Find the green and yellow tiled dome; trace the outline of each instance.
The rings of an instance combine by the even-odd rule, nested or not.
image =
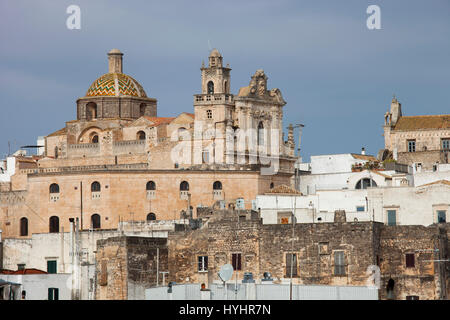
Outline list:
[[[86,96],[130,96],[146,98],[147,96],[144,90],[140,84],[136,80],[129,76],[125,74],[121,73],[108,73],[103,75],[93,82],[87,91]]]

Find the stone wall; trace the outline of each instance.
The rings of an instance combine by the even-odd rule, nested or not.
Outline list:
[[[157,285],[157,273],[167,271],[168,265],[166,239],[156,238],[126,237],[116,237],[97,241],[96,266],[96,273],[97,277],[96,290],[96,300],[110,300],[143,299],[145,289]]]
[[[275,282],[290,281],[291,270],[287,262],[288,254],[296,253],[297,263],[293,271],[293,282],[300,284],[341,285],[372,285],[371,275],[368,271],[369,266],[379,266],[381,271],[380,298],[387,299],[386,286],[390,277],[396,282],[394,299],[404,299],[408,296],[417,296],[421,299],[439,299],[441,290],[445,298],[448,279],[445,267],[438,269],[436,263],[427,261],[438,258],[433,257],[433,250],[438,249],[442,252],[441,258],[447,256],[448,238],[445,232],[440,232],[438,226],[386,226],[380,223],[369,222],[298,224],[293,228],[291,224],[262,225],[259,219],[249,219],[226,211],[222,217],[215,215],[207,221],[202,229],[186,232],[169,232],[168,242],[169,254],[169,279],[178,283],[203,283],[208,284],[220,280],[217,274],[221,266],[227,263],[232,263],[232,253],[241,253],[242,269],[232,276],[242,280],[244,272],[252,272],[255,279],[262,279],[264,272],[270,272]],[[416,252],[414,268],[405,268],[405,253]],[[208,256],[208,271],[198,271],[198,256]],[[336,256],[343,252],[343,264],[336,264]],[[441,236],[441,244],[437,239]]]

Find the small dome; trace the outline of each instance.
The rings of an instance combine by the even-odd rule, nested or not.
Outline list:
[[[220,52],[216,49],[213,49],[210,54],[210,57],[221,57],[221,56]]]
[[[121,73],[108,73],[103,75],[94,81],[87,91],[86,96],[132,96],[137,97],[146,98],[147,96],[144,90],[140,84],[136,80],[129,76],[125,74]]]
[[[108,53],[111,54],[121,54],[121,51],[118,49],[113,49]]]

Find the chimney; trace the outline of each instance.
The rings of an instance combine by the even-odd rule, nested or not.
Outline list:
[[[108,54],[108,59],[109,73],[123,73],[122,70],[122,61],[123,53],[122,53],[117,49],[112,49]]]
[[[365,155],[366,154],[365,149],[366,148],[362,147],[361,152],[362,155]]]

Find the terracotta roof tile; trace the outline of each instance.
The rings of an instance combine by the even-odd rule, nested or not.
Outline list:
[[[142,116],[146,119],[154,123],[154,126],[158,126],[162,124],[168,124],[174,120],[176,118],[174,117],[158,117]]]
[[[362,160],[366,160],[373,161],[377,160],[374,156],[370,155],[354,154],[353,153],[351,154],[353,158]]]
[[[421,116],[404,116],[400,117],[393,130],[409,130],[432,129],[450,129],[450,115],[423,115]]]
[[[48,135],[47,137],[54,136],[59,136],[67,134],[67,130],[65,126],[64,128],[63,128]]]
[[[2,270],[0,270],[0,274],[9,274],[13,275],[26,274],[47,274],[47,272],[38,269],[32,268],[28,268],[30,269],[16,270],[16,271],[4,269]]]

